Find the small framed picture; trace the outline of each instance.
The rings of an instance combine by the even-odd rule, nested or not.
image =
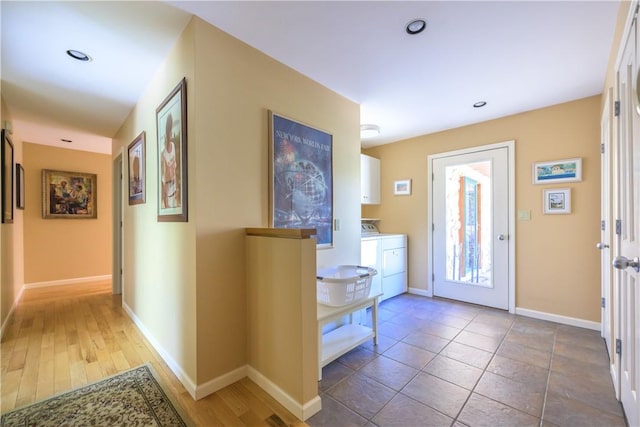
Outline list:
[[[532,173],[533,179],[533,184],[542,184],[566,182],[577,182],[582,181],[582,158],[575,158],[573,159],[569,159],[544,162],[538,162],[533,164],[533,169]]]
[[[128,149],[129,188],[129,205],[133,205],[145,203],[146,173],[145,150],[145,133],[144,131],[134,139],[134,141],[129,144]]]
[[[394,195],[410,195],[411,193],[411,180],[409,179],[407,180],[399,180],[394,182]]]
[[[571,214],[571,189],[567,188],[563,189],[547,189],[543,190],[543,214]]]

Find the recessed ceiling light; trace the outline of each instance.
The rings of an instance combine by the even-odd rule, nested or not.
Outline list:
[[[423,19],[415,19],[411,21],[406,25],[406,32],[411,35],[414,35],[419,33],[423,31],[426,27],[426,21]]]
[[[378,125],[372,124],[362,124],[360,127],[360,133],[361,139],[365,139],[374,137],[380,134],[380,128]]]
[[[479,108],[483,107],[487,105],[487,102],[483,101],[480,101],[473,104],[474,109],[475,108]]]
[[[76,50],[67,50],[66,53],[71,57],[77,60],[85,62],[90,61],[91,61],[91,57],[84,53],[80,51]]]
[[[70,143],[73,141],[69,139],[63,139],[65,138],[59,140],[61,140],[61,141],[66,143]]]

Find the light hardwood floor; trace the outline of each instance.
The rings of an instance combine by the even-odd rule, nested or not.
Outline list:
[[[248,378],[244,379],[198,401],[194,401],[176,377],[122,309],[121,297],[112,295],[110,282],[52,287],[25,290],[19,305],[13,313],[1,342],[0,368],[1,412],[7,411],[150,362],[166,386],[198,426],[306,426]]]

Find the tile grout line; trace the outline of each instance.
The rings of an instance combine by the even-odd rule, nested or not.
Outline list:
[[[557,339],[557,334],[558,332],[557,325],[554,331],[554,336],[552,349],[548,369],[547,381],[546,383],[540,420],[539,427],[543,427],[544,416],[546,407],[548,393],[550,381],[554,358]]]
[[[488,367],[496,356],[498,351],[503,344],[506,338],[512,329],[515,323],[515,318],[511,324],[509,328],[502,338],[499,344],[494,351],[491,358],[476,381],[467,398],[460,408],[455,418],[454,417],[453,425],[457,422],[460,415],[466,406],[469,400],[473,394],[478,384],[486,372]],[[471,320],[475,320],[477,316]],[[462,423],[462,421],[459,422]]]

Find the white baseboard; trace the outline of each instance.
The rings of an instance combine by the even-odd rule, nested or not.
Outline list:
[[[248,377],[275,399],[294,415],[303,421],[309,418],[321,410],[321,398],[317,395],[309,401],[303,404],[301,404],[294,399],[279,387],[254,368],[248,365]]]
[[[11,318],[22,297],[25,288],[23,285],[20,289],[18,294],[14,301],[8,314],[2,323],[2,325],[0,329],[0,339],[4,336],[5,330],[8,325]]]
[[[100,281],[111,280],[112,276],[110,273],[109,275],[95,276],[78,278],[58,280],[51,281],[37,282],[29,283],[24,285],[24,289],[29,289],[45,287],[56,286],[71,285],[75,284],[95,282]]]
[[[216,392],[217,391],[242,379],[248,376],[247,373],[248,369],[247,365],[245,365],[216,378],[196,387],[194,400],[198,400]]]
[[[558,323],[594,330],[599,331],[601,330],[601,324],[597,322],[554,314],[516,307],[515,314]]]
[[[432,293],[430,291],[422,289],[411,287],[408,288],[408,293],[416,295],[428,297],[432,297]]]
[[[516,307],[515,314],[554,322],[598,331],[601,331],[601,323],[592,321],[560,315]],[[432,297],[432,293],[426,290],[410,287],[408,293],[427,297]]]
[[[144,325],[127,304],[123,300],[122,307],[145,337],[159,354],[165,362],[174,373],[194,400],[197,400],[196,393],[196,386],[193,380],[183,371],[181,367],[160,344]]]

